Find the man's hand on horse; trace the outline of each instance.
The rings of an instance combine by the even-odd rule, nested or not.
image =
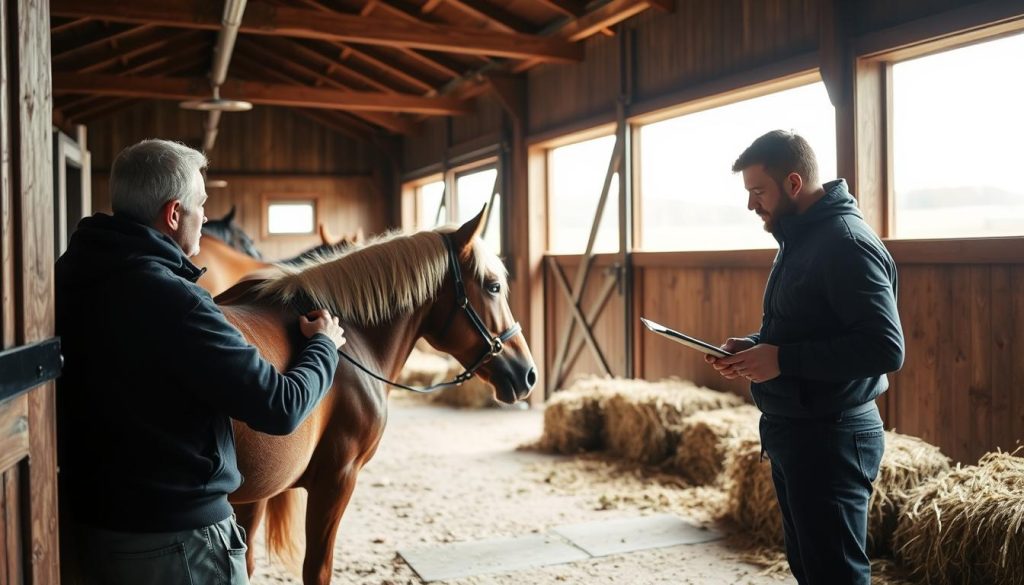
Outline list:
[[[304,336],[308,338],[320,333],[327,335],[335,344],[339,350],[346,342],[344,335],[344,331],[339,324],[339,318],[330,314],[326,309],[320,309],[312,312],[299,318],[300,329]]]
[[[750,339],[742,338],[730,338],[721,348],[735,355],[719,358],[712,356],[705,356],[705,360],[709,363],[726,379],[744,378],[752,382],[764,382],[779,376],[780,372],[778,361],[778,347],[770,344],[754,344]]]

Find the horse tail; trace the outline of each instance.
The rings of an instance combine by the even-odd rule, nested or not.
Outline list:
[[[286,566],[292,568],[301,567],[298,547],[296,543],[296,539],[291,530],[292,519],[296,511],[299,494],[293,489],[283,491],[269,499],[266,509],[267,545],[269,554],[277,558]]]

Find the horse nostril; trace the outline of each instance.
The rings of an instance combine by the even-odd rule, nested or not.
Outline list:
[[[532,388],[535,384],[537,380],[537,375],[535,367],[531,367],[527,373],[525,379],[526,384],[528,388]]]

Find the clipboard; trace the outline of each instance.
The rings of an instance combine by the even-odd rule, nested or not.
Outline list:
[[[733,355],[733,354],[706,342],[689,336],[642,317],[640,319],[644,326],[651,331],[686,346],[705,354],[711,355],[715,357],[725,357]]]

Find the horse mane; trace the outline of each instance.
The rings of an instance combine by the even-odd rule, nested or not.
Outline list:
[[[295,265],[279,265],[282,274],[261,283],[257,290],[258,297],[291,305],[305,297],[316,307],[327,309],[342,320],[370,326],[385,323],[399,315],[411,312],[436,296],[448,271],[448,255],[441,235],[455,231],[455,227],[447,226],[436,230],[407,234],[400,232],[386,233],[367,242],[307,259]],[[471,263],[473,275],[481,284],[488,275],[499,280],[506,291],[507,272],[500,259],[479,242],[475,241]]]

